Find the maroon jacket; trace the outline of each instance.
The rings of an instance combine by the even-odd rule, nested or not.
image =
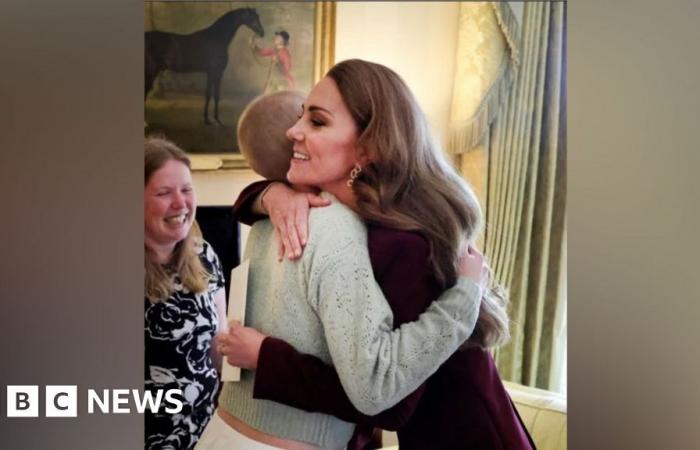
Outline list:
[[[256,371],[254,397],[276,401],[308,411],[322,412],[359,425],[348,449],[365,449],[373,427],[396,431],[401,450],[448,450],[452,449],[505,450],[535,449],[534,445],[501,381],[490,352],[476,347],[455,352],[423,385],[395,406],[375,416],[367,416],[356,410],[345,393],[335,369],[314,356],[299,353],[292,346],[277,338],[269,337],[263,341]],[[432,275],[428,241],[417,232],[402,231],[369,224],[368,229],[368,249],[375,277],[393,311],[395,327],[416,319],[443,291]],[[259,218],[249,213],[252,201],[268,182],[258,182],[247,187],[240,195],[233,209],[242,222],[250,223]]]

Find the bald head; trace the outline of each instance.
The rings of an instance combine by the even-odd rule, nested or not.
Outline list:
[[[243,112],[238,122],[237,132],[239,149],[253,170],[260,175],[270,180],[286,180],[286,175],[291,161],[293,144],[286,136],[286,132],[297,120],[302,111],[302,106],[305,96],[299,92],[293,91],[281,91],[258,97],[251,102]]]

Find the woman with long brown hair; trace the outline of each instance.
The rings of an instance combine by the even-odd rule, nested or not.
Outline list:
[[[287,132],[294,145],[294,154],[288,176],[291,184],[326,176],[328,182],[339,177],[327,168],[326,159],[333,157],[349,119],[356,137],[355,153],[345,161],[343,184],[332,185],[339,200],[349,206],[367,222],[370,256],[376,277],[394,313],[394,327],[413,320],[447,287],[453,284],[457,275],[457,261],[465,241],[472,243],[482,226],[482,215],[476,196],[464,180],[450,167],[428,129],[427,120],[409,89],[397,74],[382,65],[352,59],[335,65],[310,93],[299,121]],[[401,449],[529,449],[535,447],[501,382],[489,350],[509,339],[505,298],[496,287],[485,292],[474,334],[430,379],[401,404],[373,418],[357,410],[346,394],[333,368],[312,356],[302,354],[280,339],[264,336],[253,329],[234,325],[225,339],[229,361],[256,370],[255,397],[279,402],[309,411],[325,412],[362,425],[397,429]],[[282,183],[249,186],[236,203],[239,212],[268,212],[288,253],[297,258],[306,239],[305,226],[306,196],[295,193]],[[349,448],[364,448],[368,437],[357,432]],[[301,209],[288,206],[302,204]]]

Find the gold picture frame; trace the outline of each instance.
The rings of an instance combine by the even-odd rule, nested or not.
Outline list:
[[[268,90],[273,63],[277,59],[261,57],[262,50],[251,58],[249,48],[271,48],[273,39],[283,36],[296,46],[289,48],[294,61],[291,66],[295,77],[288,77],[299,83],[293,88],[308,92],[334,63],[336,7],[334,2],[169,2],[145,2],[146,58],[145,89],[145,133],[165,135],[187,151],[194,171],[241,170],[250,168],[235,147],[235,123],[240,112],[250,100]],[[180,56],[181,52],[164,49],[160,41],[168,40],[166,34],[190,35],[225,19],[224,15],[230,16],[243,9],[255,10],[255,23],[235,24],[239,29],[229,41],[227,71],[224,76],[220,75],[222,120],[218,121],[219,116],[218,99],[205,100],[205,84],[209,90],[209,74],[203,71],[193,74],[177,74],[179,60],[171,55]],[[246,81],[252,88],[235,90]],[[264,31],[264,38],[255,33],[261,26]],[[304,20],[296,20],[295,11]],[[283,80],[276,88],[285,88]],[[233,147],[224,149],[222,142]]]

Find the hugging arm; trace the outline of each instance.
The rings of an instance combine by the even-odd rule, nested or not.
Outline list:
[[[319,412],[332,415],[348,422],[394,431],[404,426],[409,420],[416,408],[425,388],[423,383],[417,389],[391,408],[372,416],[362,413],[354,406],[345,392],[336,370],[313,355],[302,354],[285,341],[272,337],[267,337],[263,343],[256,372],[254,398],[271,400],[311,412]]]
[[[240,194],[233,208],[234,214],[239,221],[250,226],[254,222],[269,217],[273,224],[278,241],[278,259],[281,260],[286,255],[291,260],[295,260],[301,257],[304,248],[308,237],[308,216],[310,207],[321,207],[330,205],[330,201],[323,198],[314,192],[297,192],[282,182],[276,181],[259,181],[248,186]]]
[[[391,430],[397,430],[406,424],[415,410],[425,389],[424,383],[392,407],[374,416],[364,414],[356,409],[345,392],[335,368],[326,364],[315,356],[301,353],[285,341],[271,337],[264,339],[258,360],[255,380],[254,397],[278,402],[311,412],[320,412],[333,415],[348,422]],[[382,248],[382,255],[388,262],[380,267],[375,266],[375,275],[393,312],[395,327],[418,318],[420,312],[426,309],[432,300],[431,283],[427,244],[424,239],[400,233],[397,238],[388,241]]]
[[[267,214],[264,214],[260,211],[256,211],[255,204],[258,199],[258,197],[272,181],[266,180],[262,180],[251,184],[242,190],[233,206],[234,215],[239,222],[249,226],[259,220],[267,219]]]
[[[399,329],[393,330],[393,314],[373,276],[366,245],[364,240],[344,241],[336,229],[332,234],[327,232],[317,246],[314,259],[323,263],[310,271],[308,300],[315,309],[324,327],[325,340],[341,383],[353,405],[364,414],[373,415],[394,405],[424,382],[472,333],[477,318],[481,295],[481,287],[470,279],[460,277],[455,285],[446,291],[420,315],[419,320],[402,325]]]

